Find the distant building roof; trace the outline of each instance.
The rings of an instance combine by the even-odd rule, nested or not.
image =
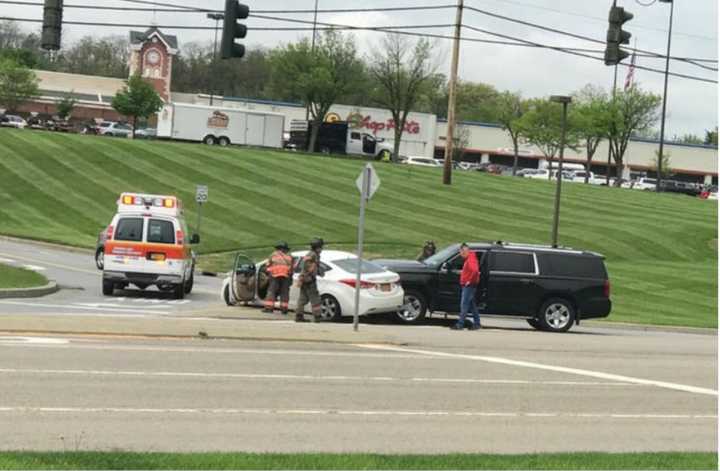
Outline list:
[[[125,79],[56,72],[41,70],[33,70],[40,82],[38,86],[42,94],[43,90],[47,92],[100,96],[115,96],[117,92],[125,85]]]
[[[145,32],[135,31],[130,31],[130,44],[140,44],[147,40],[151,35],[155,33],[159,35],[162,40],[166,43],[169,48],[174,50],[178,49],[178,41],[176,36],[172,35],[167,35],[163,33],[156,27],[152,27]]]

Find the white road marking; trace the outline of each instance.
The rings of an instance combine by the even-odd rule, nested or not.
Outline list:
[[[327,415],[350,416],[394,416],[417,417],[472,417],[533,418],[583,418],[641,420],[679,420],[716,420],[718,415],[692,414],[640,414],[586,413],[546,412],[537,413],[529,412],[475,411],[423,411],[363,410],[305,409],[256,409],[234,408],[143,408],[121,407],[43,407],[21,406],[0,406],[0,413],[105,413],[128,414],[167,414],[250,415]]]
[[[70,343],[68,339],[57,338],[37,337],[0,337],[0,343],[7,344],[56,344],[65,344]]]
[[[108,308],[125,310],[134,312],[138,309],[129,306],[125,307],[121,304],[109,303],[72,303],[69,307],[81,306],[86,307],[101,309]],[[142,306],[143,309],[161,309],[167,306]]]
[[[14,259],[4,258],[0,257],[0,262],[5,263],[15,263],[16,261]]]
[[[673,390],[705,395],[718,396],[718,391],[711,389],[681,384],[632,377],[589,370],[557,366],[525,361],[520,361],[497,357],[466,354],[451,353],[391,346],[370,344],[354,344],[358,347],[368,349],[425,355],[432,357],[439,357],[472,360],[498,364],[550,371],[614,381],[625,382],[658,387]]]
[[[130,308],[132,307],[124,308],[106,308],[68,304],[52,304],[28,302],[12,301],[0,301],[0,305],[10,305],[32,307],[37,307],[68,310],[74,309],[109,312],[125,312],[137,314],[170,314],[170,312],[154,311],[147,311],[140,309]]]
[[[540,380],[482,379],[430,378],[417,377],[409,378],[377,376],[316,375],[270,374],[251,373],[247,374],[239,373],[174,372],[168,371],[138,371],[116,370],[88,370],[66,369],[32,369],[0,368],[0,374],[32,374],[65,375],[147,377],[190,377],[207,378],[289,380],[327,381],[346,381],[403,382],[448,383],[463,383],[511,385],[543,385],[592,386],[628,386],[635,387],[640,385],[630,383],[608,382],[584,382]]]
[[[25,264],[21,266],[27,270],[36,271],[44,271],[47,269],[44,267],[35,265]]]

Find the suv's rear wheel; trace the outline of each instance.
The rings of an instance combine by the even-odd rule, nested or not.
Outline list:
[[[103,295],[108,296],[112,296],[114,293],[114,289],[115,287],[113,282],[108,280],[103,280],[102,285],[102,287]]]
[[[194,282],[194,273],[191,273],[190,277],[186,282],[184,286],[184,293],[186,294],[190,294],[193,288]]]
[[[173,297],[176,299],[183,299],[185,295],[185,285],[181,283],[182,284],[175,285],[173,288]]]
[[[96,252],[95,257],[96,267],[101,271],[104,267],[104,250],[101,246]]]
[[[424,319],[427,312],[427,305],[424,296],[419,292],[411,290],[405,291],[404,304],[396,313],[396,319],[403,323],[408,324],[416,323]]]
[[[567,300],[560,298],[552,298],[545,302],[540,309],[539,318],[539,322],[542,329],[552,332],[567,332],[572,326],[576,316],[575,309],[572,303]]]

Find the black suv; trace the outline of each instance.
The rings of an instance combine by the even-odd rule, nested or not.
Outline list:
[[[481,280],[477,295],[482,314],[524,317],[535,329],[559,332],[565,332],[582,319],[607,317],[611,311],[610,286],[603,256],[596,253],[544,246],[497,243],[468,243],[480,262]],[[423,319],[428,312],[458,313],[460,308],[460,293],[459,278],[464,260],[459,254],[460,244],[445,248],[423,262],[407,260],[376,260],[375,262],[399,274],[405,293],[405,307],[396,314],[403,323],[415,323]]]

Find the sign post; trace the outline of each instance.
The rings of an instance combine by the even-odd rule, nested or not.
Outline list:
[[[359,330],[359,307],[362,269],[364,229],[366,205],[380,186],[380,180],[372,164],[367,163],[361,174],[356,181],[356,185],[360,191],[360,209],[358,229],[358,246],[357,255],[358,259],[356,277],[353,327],[355,332]]]
[[[198,216],[196,228],[196,232],[199,236],[200,232],[201,219],[202,211],[202,205],[208,201],[208,187],[204,185],[196,185],[196,195],[195,199],[198,206]]]

